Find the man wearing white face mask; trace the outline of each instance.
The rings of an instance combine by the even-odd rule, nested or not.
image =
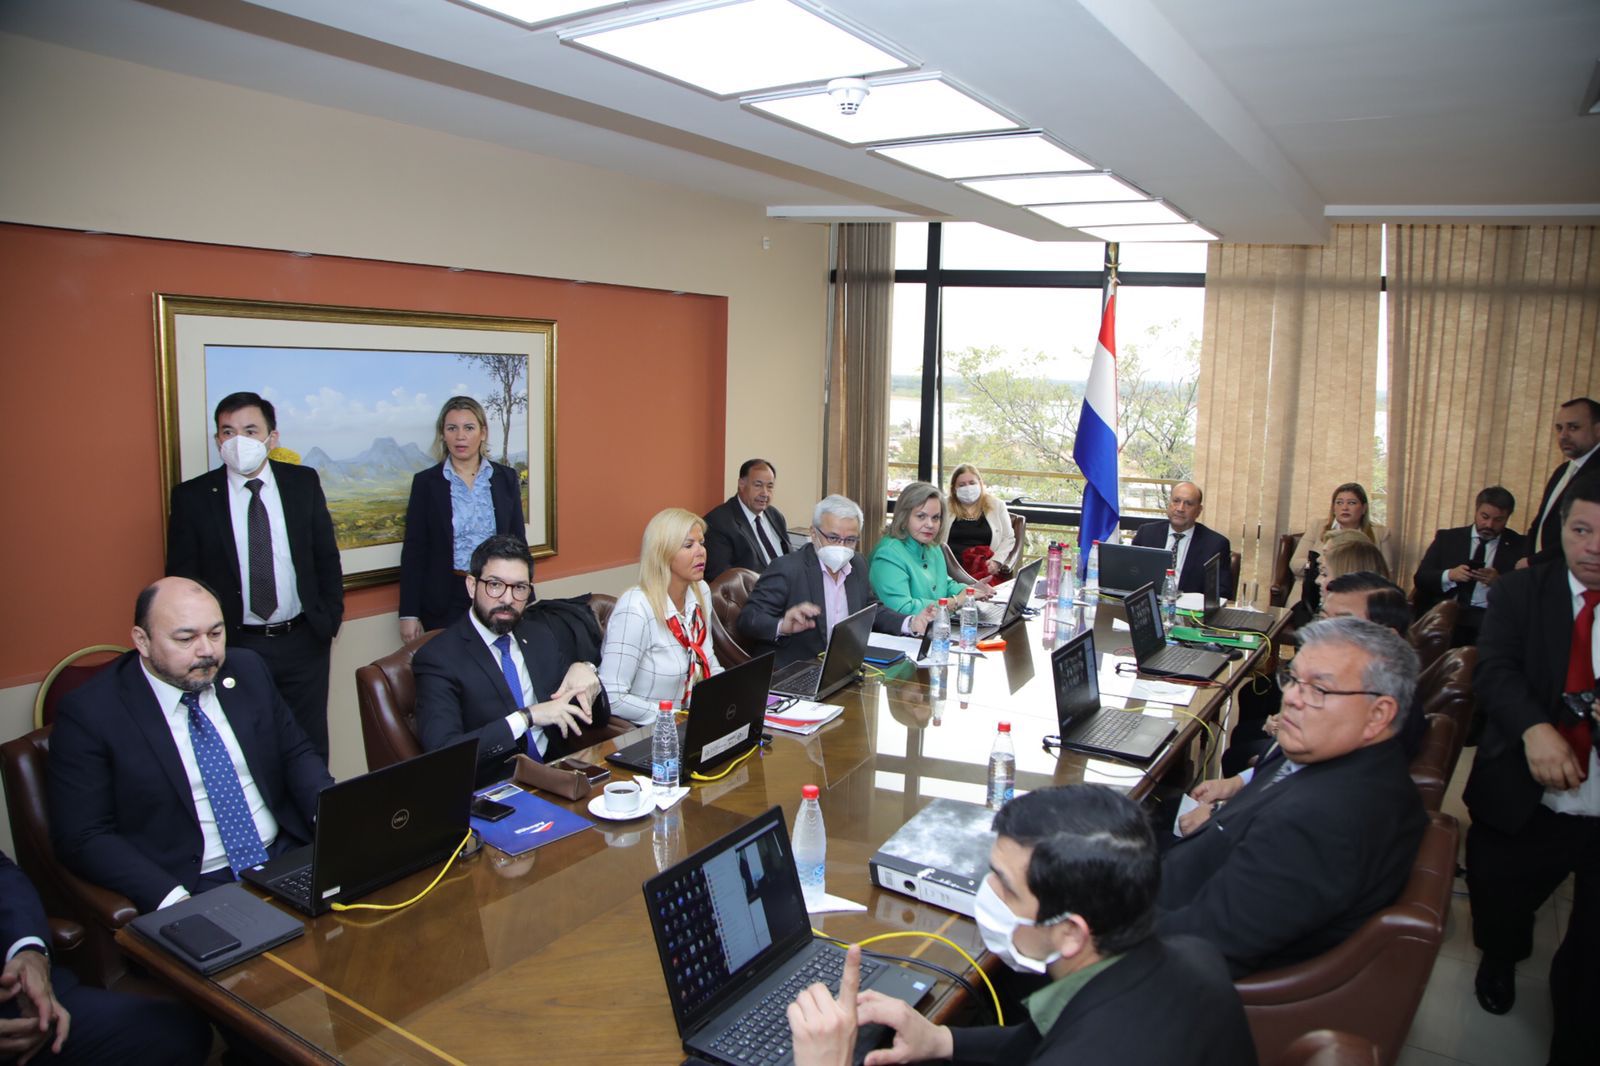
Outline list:
[[[216,443],[224,465],[172,488],[165,573],[199,580],[214,590],[223,609],[230,646],[250,649],[265,659],[276,686],[325,763],[329,752],[327,712],[330,645],[340,626],[343,612],[342,571],[333,525],[316,470],[267,458],[278,442],[274,405],[254,392],[238,392],[224,397],[215,408]]]
[[[883,1024],[894,1031],[893,1044],[866,1055],[866,1066],[935,1060],[1014,1064],[1161,1064],[1165,1066],[1250,1066],[1258,1061],[1240,1000],[1217,950],[1193,937],[1156,937],[1152,933],[1159,869],[1158,851],[1146,818],[1133,802],[1103,785],[1075,785],[1033,792],[1011,801],[996,814],[990,874],[978,891],[976,917],[986,948],[1016,971],[1048,975],[1050,983],[1023,1000],[1027,1016],[1005,1027],[939,1027],[902,1002],[869,992],[855,993],[859,948],[852,948],[837,1001],[819,984],[804,990],[789,1010],[796,1066],[839,1066],[851,1062],[856,1024]]]
[[[868,575],[868,564],[858,551],[863,514],[856,503],[840,495],[830,495],[817,504],[811,531],[811,543],[801,550],[777,558],[763,571],[738,620],[739,634],[753,644],[752,653],[776,652],[775,668],[821,654],[833,625],[876,600]],[[910,617],[880,605],[873,628],[880,632],[921,636],[931,618],[931,609]]]

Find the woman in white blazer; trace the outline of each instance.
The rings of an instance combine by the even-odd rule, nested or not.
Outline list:
[[[1005,504],[985,487],[981,474],[973,464],[964,464],[957,466],[952,475],[941,536],[959,562],[967,550],[976,546],[987,546],[992,554],[978,570],[967,568],[978,579],[993,579],[1006,577],[1004,564],[1015,548],[1016,540],[1010,516]]]

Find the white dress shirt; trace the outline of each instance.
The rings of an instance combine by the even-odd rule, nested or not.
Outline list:
[[[1587,778],[1578,788],[1569,790],[1545,790],[1542,800],[1543,805],[1558,813],[1589,816],[1600,816],[1600,750],[1591,747]],[[1584,587],[1568,570],[1568,577],[1572,598],[1572,610],[1575,620],[1583,605]],[[1592,631],[1591,642],[1592,667],[1600,678],[1600,624]]]
[[[228,858],[193,750],[188,723],[188,710],[181,701],[183,691],[152,675],[141,661],[141,667],[173,738],[188,781],[203,840],[203,849],[200,868],[203,874],[227,868]],[[256,785],[239,743],[221,706],[214,686],[209,686],[198,694],[200,707],[222,740],[238,777],[258,835],[264,847],[275,841],[280,828]],[[159,904],[158,909],[189,897],[187,892],[180,884]]]
[[[741,499],[735,497],[756,542],[758,553],[762,558],[764,565],[771,562],[773,557],[767,551],[756,531],[757,524],[766,535],[767,542],[771,544],[774,551],[783,554],[783,543],[787,543],[787,533],[777,529],[765,510],[759,513],[750,510]],[[780,536],[784,540],[780,544]]]
[[[248,510],[252,494],[245,484],[251,480],[227,468],[228,499],[244,602],[243,624],[258,625],[294,619],[302,613],[281,499],[269,460],[255,477],[263,482],[260,494],[270,526],[278,605],[270,618],[262,618],[253,612],[250,600],[250,578]]]
[[[1472,595],[1471,606],[1485,609],[1487,604],[1488,586],[1485,582],[1477,582]],[[1487,541],[1484,551],[1484,568],[1492,568],[1494,560],[1501,537],[1497,536]],[[1470,533],[1469,560],[1476,555],[1481,537],[1473,526]],[[1449,592],[1457,587],[1457,583],[1449,577],[1449,568],[1442,573],[1441,584],[1442,591]]]
[[[516,670],[523,700],[523,708],[535,706],[535,695],[530,675],[517,638],[513,631],[509,644],[509,653]],[[500,637],[481,622],[474,611],[469,607],[468,616],[479,635],[487,645],[497,667],[502,673],[500,651],[495,643]],[[520,741],[528,731],[527,721],[520,710],[506,716],[505,720],[510,728],[514,739]],[[535,732],[534,743],[542,761],[548,743],[544,729],[540,728]]]
[[[654,612],[641,586],[628,589],[618,600],[607,623],[599,670],[600,679],[607,693],[613,714],[636,724],[654,723],[661,701],[681,702],[690,666],[690,654]],[[714,650],[709,611],[700,605],[712,602],[708,584],[698,581],[686,596],[688,615],[667,597],[669,616],[677,618],[686,636],[691,633],[693,616],[704,616],[707,633],[704,647],[711,673],[722,672]]]
[[[9,963],[16,954],[28,947],[36,947],[48,957],[48,946],[41,938],[34,936],[26,936],[19,939],[8,948],[3,961]]]

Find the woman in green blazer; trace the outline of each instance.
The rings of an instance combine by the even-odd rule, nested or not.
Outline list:
[[[968,588],[974,588],[979,599],[991,599],[995,590],[986,584],[970,586],[949,576],[940,539],[943,521],[943,502],[938,487],[925,482],[915,482],[902,489],[896,501],[892,523],[886,535],[873,551],[870,568],[870,579],[875,595],[884,606],[901,613],[916,615],[943,597],[955,598]]]

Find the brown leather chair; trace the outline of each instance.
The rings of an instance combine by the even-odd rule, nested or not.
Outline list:
[[[1449,649],[1419,676],[1418,689],[1422,699],[1421,710],[1426,715],[1448,717],[1455,723],[1455,730],[1446,779],[1453,773],[1464,745],[1468,742],[1477,717],[1477,705],[1472,681],[1478,654],[1475,647]]]
[[[1242,998],[1261,1063],[1279,1063],[1300,1036],[1315,1029],[1333,1028],[1367,1039],[1380,1050],[1380,1063],[1392,1064],[1399,1055],[1430,976],[1445,929],[1456,866],[1458,825],[1449,815],[1434,813],[1430,818],[1407,884],[1396,902],[1371,917],[1341,945],[1320,956],[1295,965],[1253,975],[1234,983]]]
[[[617,602],[617,597],[602,593],[590,593],[589,598],[589,607],[594,615],[600,630],[603,641],[608,622]]]
[[[78,925],[78,942],[65,959],[84,982],[108,989],[126,972],[126,963],[113,938],[115,931],[138,915],[133,903],[119,894],[82,880],[58,862],[50,835],[47,789],[50,727],[46,726],[0,745],[0,763],[18,866],[27,874],[38,891],[47,913]]]
[[[94,644],[74,651],[61,660],[49,671],[37,690],[34,706],[33,725],[35,729],[52,723],[57,709],[64,696],[85,683],[119,656],[131,649],[120,645]]]
[[[1242,562],[1242,557],[1240,551],[1231,551],[1229,557],[1229,583],[1227,587],[1220,590],[1221,596],[1230,601],[1236,601],[1240,582],[1240,569]]]
[[[1451,647],[1454,632],[1459,618],[1460,606],[1453,598],[1441,601],[1413,622],[1407,633],[1407,638],[1417,652],[1422,670],[1426,670]]]
[[[1270,605],[1280,607],[1288,606],[1288,598],[1297,576],[1290,571],[1290,563],[1303,533],[1288,533],[1279,536],[1274,558],[1272,583],[1269,592]]]
[[[1305,1034],[1295,1040],[1276,1064],[1263,1064],[1263,1066],[1382,1066],[1378,1048],[1370,1041],[1354,1034],[1323,1029]]]
[[[1024,550],[1026,526],[1026,516],[1014,514],[1010,516],[1015,541],[1012,550],[1002,562],[1007,571],[1014,573],[1025,554]],[[953,579],[966,584],[975,584],[979,579],[965,570],[947,543],[942,545],[946,562],[947,571]]]
[[[1409,772],[1422,797],[1425,809],[1431,812],[1439,811],[1454,768],[1454,758],[1459,749],[1457,742],[1457,724],[1447,715],[1429,715],[1427,719],[1427,729],[1420,750],[1410,763]]]
[[[752,657],[736,638],[738,618],[760,575],[754,571],[742,568],[730,568],[710,583],[713,612],[713,641],[719,662],[725,667],[739,665]]]

